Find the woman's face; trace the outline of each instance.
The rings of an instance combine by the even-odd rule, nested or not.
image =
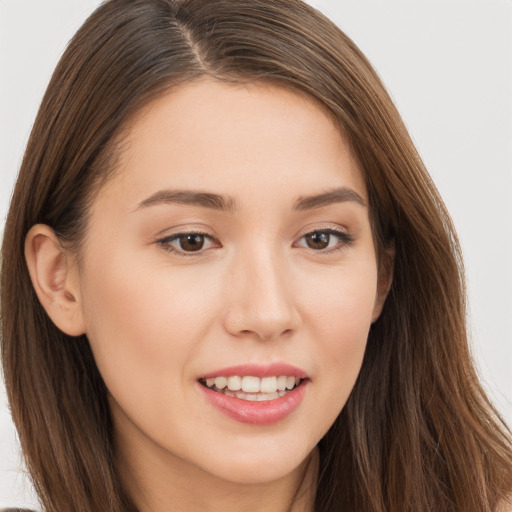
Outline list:
[[[102,188],[94,202],[79,277],[80,300],[88,336],[97,364],[111,395],[113,417],[121,453],[138,469],[174,467],[181,472],[196,471],[238,483],[268,482],[289,474],[304,461],[343,408],[359,373],[370,326],[380,312],[377,299],[378,271],[369,220],[368,201],[362,173],[332,121],[317,105],[295,93],[269,85],[234,86],[207,80],[178,88],[147,106],[133,121],[114,177]]]

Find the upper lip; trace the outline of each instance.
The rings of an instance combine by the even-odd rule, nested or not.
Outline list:
[[[212,378],[223,376],[225,377],[236,376],[252,376],[260,378],[274,376],[291,376],[303,379],[308,377],[307,373],[303,370],[287,363],[277,362],[278,363],[266,364],[246,364],[228,367],[220,369],[203,374],[199,377],[203,379]]]

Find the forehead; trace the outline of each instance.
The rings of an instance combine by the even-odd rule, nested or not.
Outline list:
[[[273,84],[263,83],[235,84],[205,79],[176,87],[147,105],[132,118],[125,131],[123,150],[118,160],[112,186],[124,189],[126,200],[134,191],[137,196],[152,193],[160,187],[203,189],[236,195],[242,189],[267,187],[269,194],[278,187],[282,194],[290,193],[317,192],[324,188],[350,185],[363,197],[367,197],[364,180],[358,164],[331,115],[304,94]]]

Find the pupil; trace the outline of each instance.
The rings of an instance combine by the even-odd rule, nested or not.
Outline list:
[[[204,243],[204,236],[199,234],[191,234],[180,237],[180,244],[182,249],[188,251],[195,251],[199,250],[203,247]]]
[[[325,249],[329,244],[329,240],[330,236],[328,233],[316,232],[306,236],[308,247],[316,249]]]

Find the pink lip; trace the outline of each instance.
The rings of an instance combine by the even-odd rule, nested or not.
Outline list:
[[[284,363],[274,363],[267,365],[250,364],[227,367],[201,375],[199,379],[236,376],[253,376],[261,378],[271,376],[291,376],[304,379],[300,385],[283,396],[272,400],[258,402],[231,397],[215,391],[197,382],[200,390],[211,404],[227,416],[239,422],[257,425],[269,425],[283,420],[299,406],[304,397],[309,380],[306,372],[294,366]]]
[[[294,366],[284,363],[274,363],[269,365],[265,365],[249,364],[223,368],[200,376],[200,378],[213,378],[221,376],[227,377],[232,376],[253,376],[261,378],[271,376],[292,376],[304,379],[308,376],[306,372]]]
[[[309,380],[303,380],[300,385],[283,396],[272,400],[258,402],[249,401],[225,395],[219,392],[214,391],[197,382],[199,389],[213,406],[229,417],[239,422],[257,425],[268,425],[276,423],[284,419],[296,409],[297,409],[304,397]]]

